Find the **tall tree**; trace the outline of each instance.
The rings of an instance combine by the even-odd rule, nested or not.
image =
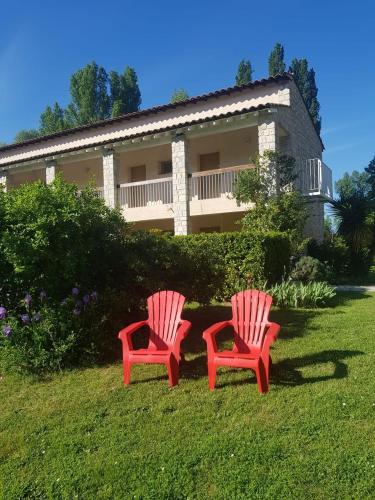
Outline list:
[[[337,223],[338,234],[344,238],[349,247],[353,266],[358,268],[358,270],[365,270],[371,261],[374,249],[374,239],[375,215],[372,201],[369,195],[370,187],[367,183],[368,177],[368,173],[355,171],[351,174],[344,174],[343,178],[336,182],[335,187],[339,197],[330,203],[332,212]]]
[[[293,73],[294,80],[301,93],[307,108],[311,116],[317,132],[320,133],[321,129],[320,104],[317,97],[318,91],[315,78],[315,72],[313,68],[309,69],[307,59],[293,59],[290,66],[289,71]]]
[[[39,130],[41,135],[47,135],[62,131],[68,127],[67,123],[66,123],[64,110],[61,108],[57,102],[55,102],[52,108],[48,105],[45,110],[40,117],[40,126]]]
[[[276,44],[270,55],[268,60],[269,76],[274,76],[278,74],[285,72],[286,66],[284,60],[284,47],[280,43],[276,43]]]
[[[115,117],[124,114],[137,111],[139,110],[141,102],[141,95],[135,70],[127,65],[122,75],[115,71],[112,71],[109,78],[112,110],[112,116]]]
[[[237,73],[235,79],[236,85],[241,86],[239,85],[244,85],[250,83],[252,80],[253,69],[249,60],[241,60],[238,67]]]
[[[68,107],[66,112],[67,122],[70,126],[77,126],[92,123],[110,117],[110,98],[107,91],[108,81],[108,77],[105,68],[98,66],[94,61],[72,75],[70,85],[70,90],[72,101]]]
[[[189,99],[189,96],[185,89],[181,88],[179,89],[175,89],[171,97],[170,102],[174,104],[175,103],[176,103]]]
[[[375,203],[375,154],[372,160],[371,160],[365,170],[368,175],[368,183],[370,187],[371,191],[371,196]]]
[[[14,141],[17,143],[23,142],[31,139],[38,138],[40,135],[39,131],[35,129],[21,129],[16,135]]]

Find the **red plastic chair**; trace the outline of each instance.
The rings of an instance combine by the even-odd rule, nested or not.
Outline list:
[[[281,325],[269,322],[268,317],[272,302],[272,297],[263,292],[256,290],[246,290],[235,295],[231,298],[232,308],[232,320],[217,323],[205,330],[203,336],[207,344],[208,356],[208,366],[209,388],[215,390],[216,371],[219,366],[228,366],[242,368],[249,368],[255,371],[259,392],[264,393],[268,391],[269,385],[269,369],[272,361],[269,353],[271,344],[275,341]],[[218,351],[215,337],[218,332],[228,326],[232,326],[234,330],[234,345],[232,351]]]
[[[179,378],[179,363],[181,359],[180,345],[182,340],[186,337],[191,325],[189,321],[185,320],[181,320],[181,314],[185,300],[185,296],[173,291],[160,291],[147,298],[148,315],[148,319],[143,321],[137,322],[130,325],[119,332],[119,337],[122,342],[123,355],[124,382],[127,386],[130,382],[131,372],[131,368],[133,364],[149,363],[164,364],[168,367],[169,386],[174,386],[178,384]],[[147,348],[134,350],[131,337],[134,332],[144,326],[148,326],[150,331],[149,343]]]

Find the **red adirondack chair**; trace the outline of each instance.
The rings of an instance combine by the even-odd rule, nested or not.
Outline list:
[[[148,315],[148,319],[134,323],[125,328],[119,332],[119,337],[122,342],[123,355],[124,382],[127,386],[130,382],[132,364],[137,364],[148,363],[165,364],[168,370],[169,386],[177,385],[179,380],[179,363],[181,359],[180,345],[182,340],[186,337],[191,325],[189,321],[181,319],[181,314],[185,300],[185,297],[177,292],[171,291],[160,291],[147,298]],[[150,333],[148,348],[134,350],[131,338],[133,333],[144,326],[148,326]]]
[[[209,388],[214,391],[216,378],[216,371],[219,366],[227,366],[252,369],[256,375],[259,391],[263,393],[268,391],[269,385],[269,370],[271,362],[271,358],[269,353],[271,344],[275,341],[281,325],[269,322],[268,317],[272,302],[272,297],[263,292],[256,290],[247,290],[238,293],[231,298],[232,308],[232,320],[217,323],[205,330],[203,337],[207,343],[208,355],[208,366]],[[227,351],[218,351],[215,337],[218,332],[229,325],[234,328],[234,343],[233,350]]]

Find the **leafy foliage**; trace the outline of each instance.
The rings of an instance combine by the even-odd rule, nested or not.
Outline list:
[[[280,43],[276,43],[276,44],[269,57],[268,62],[269,76],[274,76],[280,74],[284,72],[286,68],[284,58],[284,47]]]
[[[40,132],[38,130],[34,129],[21,129],[16,135],[14,141],[17,143],[23,142],[28,140],[37,138],[40,136]]]
[[[350,271],[350,250],[344,239],[335,233],[334,235],[320,243],[315,240],[310,241],[308,244],[308,254],[323,263],[326,269],[327,277],[327,281],[337,282],[337,279],[348,274]]]
[[[80,194],[76,186],[65,183],[58,177],[53,184],[48,186],[41,182],[27,184],[3,194],[0,198],[2,215],[0,230],[0,255],[5,264],[1,284],[1,298],[5,294],[20,295],[27,290],[33,293],[38,289],[44,289],[50,297],[58,299],[70,289],[71,285],[77,282],[87,289],[94,288],[100,291],[106,287],[115,285],[119,288],[120,278],[125,280],[126,260],[123,250],[124,231],[128,227],[119,212],[107,208],[91,187],[86,188]]]
[[[307,59],[303,58],[304,59],[293,59],[290,66],[289,71],[293,73],[293,77],[296,84],[300,91],[307,108],[311,116],[317,132],[320,134],[321,129],[320,104],[318,100],[318,90],[315,79],[315,73],[314,69],[309,67]]]
[[[244,228],[260,231],[279,231],[288,233],[296,249],[303,241],[303,231],[307,215],[304,200],[298,191],[294,189],[295,173],[295,161],[292,157],[272,151],[267,151],[255,160],[255,168],[248,170],[241,171],[238,176],[234,188],[234,195],[238,202],[247,203],[252,203],[253,207],[248,211],[242,220]]]
[[[331,210],[337,222],[337,233],[344,238],[351,252],[351,264],[354,270],[362,271],[369,268],[373,256],[375,241],[375,213],[374,202],[371,196],[371,186],[368,181],[369,177],[369,173],[359,173],[355,171],[350,175],[346,173],[341,180],[336,183],[337,199],[331,202]]]
[[[56,102],[52,106],[47,106],[40,118],[40,125],[39,130],[21,130],[17,135],[14,141],[18,142],[37,137],[56,133],[66,129],[91,123],[139,110],[141,102],[141,95],[135,70],[127,65],[122,75],[115,71],[111,71],[109,76],[104,68],[93,62],[76,71],[71,77],[70,84],[71,103],[64,109]]]
[[[373,158],[369,163],[368,165],[365,169],[366,174],[367,172],[367,181],[369,185],[371,190],[370,195],[373,201],[375,200],[375,154]]]
[[[71,102],[66,111],[66,118],[70,126],[78,126],[95,122],[107,118],[110,114],[110,99],[107,92],[107,86],[108,78],[107,73],[103,67],[97,65],[94,61],[76,72],[71,77],[70,84]]]
[[[103,326],[100,318],[97,313],[97,292],[81,295],[78,289],[74,288],[71,296],[61,302],[52,303],[43,290],[38,296],[33,297],[29,294],[12,310],[0,306],[0,326],[0,363],[4,369],[15,369],[40,374],[50,371],[59,370],[79,361],[83,365],[84,359],[88,360],[94,356],[95,344],[90,342],[97,336],[87,336],[96,328],[97,334]]]
[[[171,97],[170,102],[174,104],[188,99],[189,97],[189,96],[186,90],[182,88],[174,90],[174,91]]]
[[[239,85],[244,85],[250,83],[251,84],[253,71],[252,66],[249,60],[241,60],[239,64],[235,80],[236,85],[241,86]]]
[[[294,268],[292,271],[290,276],[292,280],[305,283],[320,281],[327,281],[327,273],[324,264],[317,259],[310,256],[302,256],[296,263]]]
[[[50,105],[46,107],[45,111],[41,114],[40,119],[40,125],[39,130],[41,135],[47,135],[62,131],[68,128],[68,124],[65,118],[65,113],[63,109],[59,105],[56,101],[51,109]]]
[[[181,262],[187,262],[185,271],[184,280],[181,284],[183,290],[185,282],[188,288],[186,292],[189,300],[193,299],[205,303],[214,298],[218,300],[227,300],[236,292],[251,287],[262,287],[266,283],[272,284],[280,279],[288,268],[290,259],[290,242],[286,235],[276,232],[264,233],[253,231],[243,231],[235,233],[202,233],[174,238],[186,259]]]
[[[136,73],[134,69],[128,66],[127,65],[122,75],[115,71],[111,71],[109,79],[110,89],[110,95],[112,110],[112,117],[120,116],[120,115],[132,112],[138,111],[141,103],[141,96],[138,84],[138,81]]]
[[[289,281],[284,281],[271,287],[268,291],[273,296],[273,303],[278,306],[284,308],[296,307],[305,308],[314,308],[328,305],[330,300],[336,295],[335,289],[331,286],[324,282],[310,282],[306,284]]]

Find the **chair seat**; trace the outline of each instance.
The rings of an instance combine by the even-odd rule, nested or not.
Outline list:
[[[230,350],[215,352],[214,357],[217,358],[221,358],[242,359],[257,359],[260,357],[260,353],[259,349],[255,349],[249,353],[244,353],[236,351]]]
[[[133,350],[130,351],[130,355],[135,356],[139,355],[140,356],[148,355],[163,356],[169,356],[171,352],[171,351],[167,349],[163,350],[154,349],[150,348],[145,348],[141,349]]]

